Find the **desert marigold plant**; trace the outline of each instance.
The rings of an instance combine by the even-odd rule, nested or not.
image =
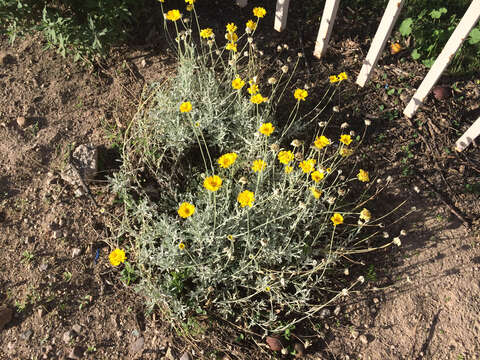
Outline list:
[[[146,90],[145,99],[126,134],[121,169],[112,178],[112,189],[123,202],[125,216],[114,230],[117,238],[127,239],[132,242],[140,278],[138,288],[145,296],[150,307],[161,305],[173,318],[184,319],[195,313],[213,312],[248,327],[256,326],[266,331],[281,331],[318,313],[333,298],[341,296],[362,281],[354,280],[342,290],[328,288],[335,281],[335,268],[349,255],[362,251],[369,236],[366,229],[374,226],[382,219],[367,208],[365,192],[377,183],[370,180],[368,172],[357,167],[345,154],[358,148],[362,142],[347,135],[327,138],[327,128],[315,127],[321,114],[298,114],[310,101],[307,90],[293,87],[288,72],[295,71],[295,64],[277,70],[274,81],[264,79],[258,72],[254,35],[261,30],[261,20],[266,14],[265,8],[257,7],[252,11],[257,21],[248,20],[244,35],[233,22],[226,23],[226,39],[216,39],[211,28],[201,28],[194,11],[188,14],[195,21],[174,23],[177,34],[173,45],[178,53],[178,70],[164,83],[154,83]],[[297,99],[288,118],[276,107],[283,92]],[[167,21],[178,21],[182,15],[179,10],[166,15]],[[355,202],[350,198],[354,185],[362,191]],[[341,73],[334,76],[338,83],[349,78]],[[112,257],[119,265],[123,259],[118,252]],[[312,137],[294,138],[303,131]],[[333,95],[341,87],[330,86]]]

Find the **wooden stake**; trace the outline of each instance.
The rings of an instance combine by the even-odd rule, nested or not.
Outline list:
[[[330,38],[333,25],[335,21],[340,0],[326,0],[325,8],[324,9],[320,26],[313,55],[318,58],[321,58],[325,53],[328,47],[328,43]]]
[[[404,111],[404,115],[411,119],[418,108],[424,101],[426,97],[452,59],[459,48],[477,22],[480,17],[480,0],[473,0],[459,24],[453,33],[442,51],[431,68],[407,106]]]
[[[248,0],[236,0],[236,4],[240,7],[242,7],[242,8],[247,6],[248,2]]]
[[[455,150],[456,148],[456,151],[460,152],[462,151],[472,143],[474,139],[480,135],[480,116],[463,135],[457,140]]]
[[[289,4],[290,0],[277,0],[276,9],[275,21],[274,25],[274,29],[279,32],[283,31],[286,27],[288,12]]]
[[[363,61],[363,65],[356,82],[359,86],[363,87],[370,77],[372,71],[375,67],[384,49],[393,28],[403,6],[404,0],[390,0],[385,11],[379,26],[372,42],[368,53],[365,60]]]

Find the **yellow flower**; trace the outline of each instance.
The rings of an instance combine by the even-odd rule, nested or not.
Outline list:
[[[290,151],[280,151],[278,155],[278,159],[281,163],[286,165],[287,164],[291,162],[294,158],[294,154]]]
[[[332,75],[328,77],[330,78],[329,79],[330,83],[335,83],[339,81],[340,81],[338,77],[336,75]]]
[[[233,33],[237,30],[237,26],[233,23],[228,23],[226,26],[226,31],[229,33]]]
[[[354,152],[354,150],[347,147],[342,147],[339,152],[341,156],[346,157],[347,157],[351,156]]]
[[[349,145],[352,141],[351,136],[349,135],[344,134],[340,136],[340,140],[338,140],[342,143],[346,145]]]
[[[266,286],[265,289],[266,292],[270,292],[271,290],[270,286]]]
[[[219,158],[217,162],[222,168],[227,168],[231,166],[236,160],[238,156],[236,153],[226,153]]]
[[[195,0],[185,0],[185,3],[192,5],[194,4]]]
[[[241,78],[237,77],[232,82],[232,88],[239,90],[245,85],[245,80],[244,82]]]
[[[165,1],[163,0],[157,0],[162,3]]]
[[[306,90],[297,88],[294,93],[294,98],[298,100],[296,101],[305,101],[306,97],[308,96],[308,92]]]
[[[183,102],[180,106],[180,112],[184,113],[189,112],[192,110],[192,106],[190,102],[188,100],[187,102]]]
[[[346,72],[343,72],[338,75],[338,80],[341,81],[349,79],[348,78],[348,74],[347,76]]]
[[[259,18],[263,18],[266,14],[266,10],[262,7],[255,7],[253,10],[254,17],[255,16]]]
[[[256,94],[259,90],[259,89],[258,85],[257,85],[253,83],[252,83],[250,87],[247,89],[248,93],[252,95]]]
[[[260,133],[268,137],[269,136],[271,135],[275,128],[272,124],[273,123],[263,123],[258,130]]]
[[[291,166],[286,166],[284,170],[286,174],[290,174],[293,170],[293,167]]]
[[[360,169],[358,175],[357,173],[357,177],[360,181],[365,182],[369,182],[369,175],[367,171]]]
[[[178,212],[179,216],[183,218],[187,218],[194,214],[195,210],[195,206],[194,205],[187,202],[183,202],[179,207]]]
[[[246,206],[252,207],[255,199],[254,197],[254,193],[248,190],[244,190],[244,191],[238,194],[237,200],[240,204],[242,208]]]
[[[124,250],[116,248],[116,249],[112,251],[109,255],[109,260],[111,264],[111,265],[116,266],[120,265],[120,264],[125,262],[126,259],[125,252]]]
[[[181,14],[178,9],[177,11],[176,9],[174,10],[169,10],[165,16],[167,20],[176,21],[181,18]]]
[[[260,159],[258,159],[253,162],[252,169],[255,172],[259,172],[265,169],[266,165],[266,162]]]
[[[225,38],[228,40],[232,42],[236,42],[238,39],[238,37],[236,33],[227,33],[226,35],[225,33]]]
[[[230,42],[226,45],[226,49],[234,52],[237,52],[237,44],[235,43]]]
[[[262,104],[260,103],[265,102],[269,99],[265,97],[264,97],[260,94],[255,94],[257,95],[253,95],[250,99],[251,102],[255,104]]]
[[[255,30],[257,25],[254,21],[250,19],[246,24],[246,28],[247,28],[253,31],[254,30]]]
[[[191,11],[193,10],[193,5],[188,4],[186,7],[186,10],[190,12]]]
[[[324,174],[322,170],[322,172],[318,171],[315,171],[311,173],[311,176],[314,181],[317,182],[321,181],[324,177]]]
[[[303,171],[305,173],[309,173],[313,171],[316,163],[316,160],[314,159],[307,159],[309,160],[305,160],[300,163],[299,166]]]
[[[210,28],[205,28],[200,31],[200,36],[203,38],[207,39],[213,36],[213,30]]]
[[[309,188],[309,189],[314,197],[317,199],[319,199],[321,197],[322,193],[323,192],[319,190],[312,186],[312,187]]]
[[[368,209],[364,208],[360,213],[360,219],[361,219],[367,222],[370,221],[371,217],[371,213]]]
[[[207,190],[214,192],[218,190],[221,186],[223,181],[222,180],[219,176],[215,175],[211,176],[210,176],[205,179],[203,185]]]
[[[317,137],[314,143],[314,145],[317,149],[321,149],[326,146],[331,144],[331,140],[326,137],[322,135],[319,137]]]
[[[185,244],[182,242],[181,241],[178,245],[178,247],[180,250],[184,250],[185,248]]]
[[[393,55],[397,54],[398,53],[402,50],[402,48],[401,44],[397,43],[392,43],[390,47],[391,53]]]
[[[334,214],[331,218],[331,220],[335,226],[339,225],[343,223],[343,217],[342,215],[338,213],[334,213]]]

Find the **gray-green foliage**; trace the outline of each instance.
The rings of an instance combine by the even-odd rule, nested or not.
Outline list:
[[[281,76],[271,89],[257,78],[261,94],[269,91],[270,101],[259,105],[252,104],[245,90],[232,90],[232,81],[239,73],[244,80],[254,80],[255,73],[247,72],[255,54],[252,41],[245,42],[249,57],[230,53],[227,59],[212,55],[223,52],[212,42],[195,49],[187,33],[177,38],[179,61],[177,74],[162,84],[154,84],[126,132],[122,167],[112,180],[112,188],[124,202],[124,216],[115,227],[115,238],[130,241],[130,257],[134,258],[139,277],[138,289],[145,295],[150,305],[160,305],[175,317],[184,318],[194,313],[212,312],[247,325],[282,331],[295,323],[316,313],[336,296],[345,295],[358,281],[340,282],[335,267],[341,257],[364,248],[367,236],[363,220],[358,224],[364,194],[350,195],[351,182],[357,182],[351,162],[347,167],[342,151],[347,147],[334,139],[324,147],[314,148],[297,140],[291,145],[284,145],[287,136],[274,116],[277,96],[287,84]],[[293,133],[312,118],[300,121],[296,115],[299,107],[305,105],[298,101],[286,122]],[[314,182],[310,171],[303,172],[298,165],[307,158],[325,178]],[[204,179],[215,174],[224,180],[219,190],[212,193],[204,187]],[[216,164],[219,155],[233,152],[239,155],[234,164],[226,169]],[[176,211],[183,201],[195,205],[194,215],[182,219]],[[246,189],[254,193],[253,207],[241,206],[237,196]],[[279,151],[291,151],[290,173],[278,159]],[[272,122],[277,129],[267,137],[258,131],[260,124]],[[334,228],[331,218],[334,213],[342,213],[346,222]],[[266,168],[259,172],[252,171],[253,160],[265,160]],[[192,112],[182,113],[179,109],[181,102],[192,102]],[[351,151],[359,144],[352,144],[347,148]],[[347,195],[356,200],[346,200]],[[338,292],[338,286],[346,287]]]

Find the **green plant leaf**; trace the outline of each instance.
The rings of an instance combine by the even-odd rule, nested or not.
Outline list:
[[[430,68],[433,64],[435,62],[435,58],[431,57],[433,58],[430,58],[422,60],[422,63],[428,68]]]
[[[480,42],[480,29],[478,28],[474,28],[470,33],[468,43],[472,45]]]
[[[421,55],[418,51],[418,49],[414,49],[411,54],[412,59],[416,60],[420,58],[421,56]]]
[[[399,28],[399,32],[400,32],[402,36],[407,36],[411,34],[412,33],[412,29],[413,19],[411,18],[405,18],[407,19],[403,20]]]
[[[440,8],[435,10],[435,9],[431,11],[429,15],[434,19],[438,19],[440,18],[442,14],[447,13],[447,9],[445,8]]]

